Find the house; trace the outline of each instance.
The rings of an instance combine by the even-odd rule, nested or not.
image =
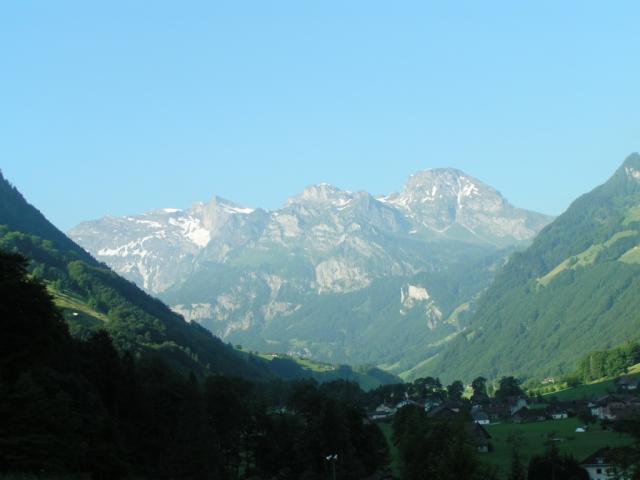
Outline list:
[[[398,410],[399,410],[404,407],[416,402],[412,402],[412,401],[407,399],[403,399],[395,405],[395,409]]]
[[[567,410],[560,407],[552,407],[549,411],[549,413],[550,417],[554,420],[559,420],[566,419],[570,416]]]
[[[392,417],[396,413],[396,409],[388,406],[384,404],[377,406],[375,411],[368,412],[368,418],[373,421],[378,420],[383,420]]]
[[[526,407],[522,408],[512,415],[512,421],[515,423],[525,423],[543,421],[547,420],[546,412],[545,410],[539,409],[531,410]]]
[[[599,419],[608,420],[614,420],[630,416],[639,412],[640,412],[640,399],[634,396],[628,395],[605,395],[596,401],[597,408],[595,409],[596,415]]]
[[[609,480],[607,479],[630,478],[625,475],[620,475],[616,470],[613,460],[613,450],[607,447],[598,450],[582,461],[581,466],[588,472],[590,480]]]
[[[604,420],[611,420],[615,419],[615,411],[621,409],[625,405],[624,401],[620,397],[608,394],[599,398],[595,401],[596,405],[595,414],[599,419]]]
[[[482,410],[478,410],[478,411],[472,413],[473,422],[480,425],[486,425],[490,424],[490,419],[488,414]]]
[[[507,405],[499,403],[492,403],[483,408],[487,414],[492,422],[498,421],[505,418],[510,418],[511,415],[509,407]]]
[[[567,401],[560,401],[554,402],[550,405],[554,408],[553,409],[563,410],[567,411],[568,417],[576,416],[580,411],[586,410],[588,402],[584,400],[569,400]]]
[[[633,392],[637,391],[639,382],[637,377],[633,377],[629,375],[625,375],[615,379],[614,384],[619,392]]]
[[[490,435],[487,431],[482,425],[475,423],[467,424],[466,423],[465,428],[468,434],[468,435],[476,449],[480,453],[488,453],[491,449]]]

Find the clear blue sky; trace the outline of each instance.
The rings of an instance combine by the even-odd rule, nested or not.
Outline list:
[[[308,185],[325,181],[346,189],[385,193],[400,189],[406,177],[417,170],[443,166],[457,167],[496,187],[515,205],[557,215],[573,198],[607,179],[630,152],[640,150],[640,2],[536,1],[403,2],[375,1],[105,1],[1,1],[0,7],[0,168],[25,196],[63,230],[81,221],[103,216],[139,213],[158,207],[184,207],[217,194],[248,206],[272,209]]]

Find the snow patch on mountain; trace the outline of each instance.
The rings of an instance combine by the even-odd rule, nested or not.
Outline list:
[[[239,207],[228,205],[223,205],[223,209],[227,212],[233,214],[248,214],[253,213],[256,209]]]
[[[629,177],[634,179],[640,181],[640,170],[636,169],[632,167],[627,167],[626,166],[625,171]]]
[[[150,254],[143,247],[144,242],[155,237],[151,235],[152,236],[146,236],[139,240],[135,240],[116,248],[103,248],[97,251],[97,256],[104,256],[108,257],[112,256],[125,257],[133,256],[144,257]]]
[[[211,239],[210,232],[202,226],[202,222],[197,218],[190,216],[186,217],[172,218],[169,219],[169,224],[179,227],[182,231],[183,235],[192,242],[201,248],[207,246]]]

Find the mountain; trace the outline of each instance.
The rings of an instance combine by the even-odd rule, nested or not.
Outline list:
[[[226,373],[254,379],[271,377],[265,363],[235,351],[199,325],[187,322],[161,302],[141,290],[132,283],[120,277],[103,264],[98,262],[54,226],[19,193],[0,173],[0,250],[19,252],[31,260],[31,273],[46,281],[49,289],[69,322],[71,330],[79,334],[100,328],[106,329],[120,348],[137,354],[158,355],[180,371],[202,373]]]
[[[120,274],[157,295],[188,320],[201,323],[223,339],[253,349],[294,354],[339,363],[383,365],[400,374],[415,361],[425,360],[461,327],[461,319],[472,310],[472,300],[489,282],[511,249],[524,246],[551,218],[511,206],[496,190],[456,169],[435,169],[412,175],[400,193],[376,197],[364,192],[349,192],[327,184],[313,185],[286,201],[281,209],[269,212],[259,209],[249,209],[215,196],[210,203],[197,203],[187,210],[165,208],[139,215],[85,222],[70,230],[69,236]]]
[[[539,377],[567,373],[575,369],[578,359],[588,352],[612,347],[640,337],[640,178],[640,155],[632,154],[607,182],[573,202],[566,212],[542,230],[528,249],[513,256],[478,302],[477,310],[466,330],[429,365],[428,372],[436,372],[446,378],[463,378],[468,380],[478,375],[493,377],[516,374],[525,377]]]

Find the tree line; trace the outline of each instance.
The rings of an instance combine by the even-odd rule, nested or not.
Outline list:
[[[0,253],[0,316],[2,320],[0,345],[0,473],[67,474],[84,474],[97,479],[142,478],[227,479],[325,479],[331,467],[326,456],[337,454],[335,466],[340,478],[351,479],[363,478],[385,467],[388,462],[387,444],[379,429],[365,420],[362,409],[348,402],[349,388],[341,384],[321,386],[312,381],[254,383],[243,379],[220,375],[199,376],[178,374],[162,357],[150,353],[140,356],[118,352],[108,332],[98,331],[81,340],[71,336],[61,315],[54,305],[44,285],[27,274],[26,259],[16,254]]]

